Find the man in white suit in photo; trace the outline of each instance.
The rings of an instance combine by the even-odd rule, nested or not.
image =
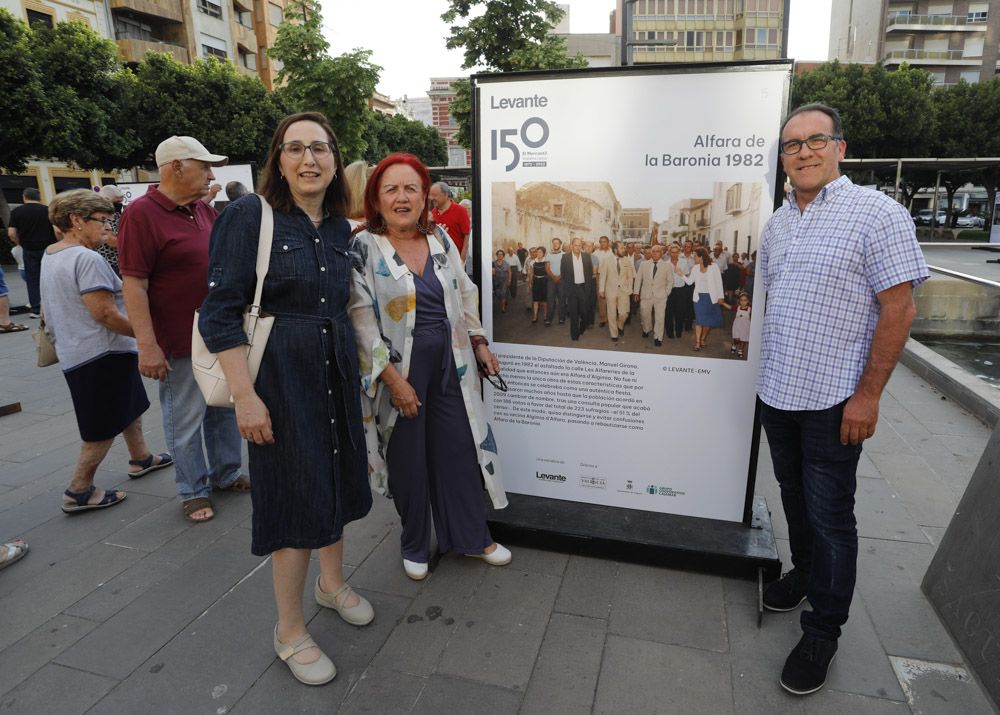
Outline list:
[[[634,284],[634,297],[639,300],[643,337],[648,337],[652,331],[655,346],[661,346],[664,334],[665,316],[667,301],[674,284],[673,275],[673,266],[667,262],[662,262],[663,247],[655,244],[651,249],[651,258],[640,265]]]
[[[599,270],[598,285],[598,297],[601,305],[606,305],[607,320],[612,341],[617,342],[630,312],[630,301],[635,280],[635,270],[633,258],[626,255],[626,248],[623,242],[619,241],[614,244],[614,256],[602,259]]]

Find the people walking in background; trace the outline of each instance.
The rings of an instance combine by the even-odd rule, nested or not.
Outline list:
[[[443,227],[458,248],[463,264],[469,252],[468,238],[471,232],[471,224],[470,213],[461,205],[453,201],[450,187],[444,182],[437,182],[431,185],[429,197],[433,208],[432,215],[434,222]]]
[[[506,506],[496,441],[482,402],[480,374],[498,375],[500,365],[490,350],[478,316],[478,289],[465,273],[457,244],[439,227],[430,226],[425,218],[431,175],[413,154],[392,154],[381,161],[371,175],[365,195],[367,230],[357,233],[352,244],[354,288],[350,313],[357,337],[362,388],[374,416],[366,425],[370,473],[380,488],[384,488],[387,470],[388,487],[402,522],[401,550],[404,572],[414,581],[426,578],[430,554],[431,514],[440,552],[457,551],[498,566],[511,562],[511,552],[493,541],[486,522],[484,483],[496,509]]]
[[[52,225],[49,220],[48,207],[41,203],[41,194],[36,188],[26,188],[22,193],[23,204],[17,207],[11,212],[9,226],[7,230],[9,238],[17,245],[22,247],[26,281],[28,292],[28,299],[31,309],[30,318],[39,318],[42,307],[39,283],[41,272],[41,264],[45,249],[57,241]]]
[[[673,244],[668,247],[669,264],[668,268],[672,277],[673,285],[667,301],[665,333],[667,338],[673,339],[682,337],[684,326],[684,318],[686,310],[690,309],[691,298],[687,290],[687,285],[684,279],[689,274],[690,269],[681,259],[679,245]]]
[[[685,280],[688,285],[692,285],[695,317],[694,322],[694,342],[692,347],[696,352],[704,348],[712,328],[722,327],[722,316],[721,307],[725,305],[722,281],[718,266],[714,264],[712,257],[704,246],[694,250],[695,266]],[[675,275],[680,275],[680,267],[675,270]]]
[[[632,292],[635,281],[634,262],[627,256],[624,243],[618,240],[614,245],[614,256],[603,260],[599,274],[598,293],[600,301],[605,307],[611,340],[617,342],[623,330],[630,311]]]
[[[591,255],[583,251],[583,240],[575,237],[571,244],[571,252],[562,254],[560,271],[563,296],[567,306],[567,315],[570,321],[570,332],[571,340],[576,341],[584,331],[593,321],[593,314],[591,308],[591,296],[594,291],[594,273]]]
[[[125,492],[99,489],[94,484],[95,474],[118,434],[122,435],[130,454],[128,475],[138,477],[171,464],[170,454],[153,455],[147,447],[142,429],[141,416],[150,406],[139,372],[137,353],[132,327],[124,312],[121,281],[95,250],[108,236],[114,213],[113,203],[89,189],[77,189],[58,194],[49,207],[50,220],[61,232],[61,240],[47,248],[42,264],[41,289],[46,297],[46,325],[70,392],[81,440],[80,455],[63,499],[62,510],[67,513],[77,513],[115,506],[125,499]]]
[[[114,214],[110,230],[105,240],[96,250],[104,258],[115,273],[120,276],[120,271],[118,263],[118,235],[120,222],[124,209],[123,203],[124,194],[120,188],[112,183],[102,187],[99,193],[102,197],[108,199],[114,205]]]
[[[285,116],[273,135],[261,182],[261,195],[273,208],[273,249],[261,300],[265,310],[276,317],[256,382],[251,381],[245,355],[247,337],[242,328],[243,310],[253,299],[262,205],[259,196],[241,198],[224,212],[213,228],[209,277],[211,287],[203,305],[199,324],[208,349],[217,352],[232,392],[240,433],[248,442],[253,504],[252,553],[271,556],[278,619],[273,636],[274,649],[299,681],[313,686],[331,681],[337,673],[333,662],[320,650],[307,631],[302,598],[312,550],[317,550],[320,572],[312,591],[318,605],[335,610],[346,623],[361,627],[374,620],[373,606],[346,583],[343,571],[343,526],[366,515],[372,506],[357,378],[356,344],[346,311],[350,295],[351,264],[347,251],[352,231],[347,219],[348,191],[337,141],[325,117],[317,112]]]
[[[550,326],[553,320],[557,319],[559,324],[564,324],[566,313],[565,297],[561,274],[563,253],[561,239],[555,237],[551,242],[552,249],[546,258],[549,263],[549,279],[547,283],[548,298],[546,326]]]
[[[663,254],[663,247],[658,244],[650,247],[650,259],[642,263],[636,276],[633,293],[640,306],[640,315],[643,338],[654,335],[654,346],[661,347],[664,335],[666,307],[674,282],[672,275],[672,266],[669,261],[661,261]]]
[[[349,204],[346,217],[353,229],[364,222],[364,192],[371,169],[366,160],[358,160],[346,166],[344,170],[344,174],[349,192]]]
[[[504,250],[498,250],[495,256],[495,260],[492,266],[492,280],[493,298],[499,304],[501,313],[506,313],[508,298],[511,294],[510,288],[513,272],[506,260],[506,256]]]
[[[761,422],[766,432],[788,526],[792,570],[765,588],[762,604],[771,611],[792,611],[808,598],[811,608],[801,614],[802,637],[787,658],[779,682],[788,691],[801,696],[823,688],[855,590],[858,539],[855,513],[856,470],[863,442],[875,433],[881,394],[903,348],[915,313],[912,289],[929,275],[908,211],[882,192],[856,186],[838,170],[846,149],[839,113],[823,104],[807,104],[788,114],[780,131],[780,160],[794,188],[768,221],[761,237],[759,267],[768,305],[763,315],[762,360],[758,386]],[[816,290],[816,261],[821,252],[824,274],[837,276],[835,290]]]
[[[599,278],[600,268],[604,261],[611,258],[615,255],[611,248],[608,236],[601,236],[598,242],[598,246],[591,254],[594,270],[595,281],[599,282]],[[599,327],[604,327],[608,320],[607,309],[607,303],[603,300],[596,300],[598,291],[594,291],[594,296],[598,315]]]
[[[541,309],[543,322],[549,326],[548,307],[549,282],[554,279],[550,263],[546,257],[546,249],[540,246],[535,249],[535,256],[530,266],[529,287],[532,303],[532,323],[538,322],[539,309]]]
[[[194,314],[209,290],[208,265],[209,236],[217,214],[202,198],[215,178],[211,167],[225,165],[228,157],[212,154],[193,137],[173,136],[160,143],[154,156],[160,171],[160,183],[130,203],[122,218],[119,235],[119,263],[124,282],[124,295],[139,352],[139,370],[144,376],[159,381],[160,404],[168,449],[176,459],[175,480],[186,520],[202,523],[215,517],[209,495],[213,489],[249,492],[249,479],[241,474],[241,439],[233,410],[219,407],[208,407],[194,379],[191,364],[191,342]],[[251,236],[246,246],[256,245]]]

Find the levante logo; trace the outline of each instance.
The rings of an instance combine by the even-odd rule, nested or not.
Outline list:
[[[551,474],[541,473],[536,471],[536,479],[546,481],[558,482],[562,483],[567,481],[566,476],[559,474]]]
[[[537,115],[528,118],[517,128],[491,129],[491,160],[497,161],[500,157],[501,152],[510,152],[510,161],[505,166],[505,171],[510,172],[519,166],[526,167],[547,167],[547,152],[539,151],[547,142],[550,134],[549,126],[545,120]],[[490,109],[497,110],[535,108],[544,108],[548,106],[548,98],[540,94],[526,97],[490,97]]]

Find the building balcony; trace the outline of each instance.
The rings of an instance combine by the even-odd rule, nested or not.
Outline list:
[[[178,23],[183,22],[183,13],[180,2],[176,0],[109,0],[111,10],[128,10],[145,15],[163,19]]]
[[[897,65],[905,63],[916,66],[931,65],[965,65],[978,66],[982,64],[982,57],[965,57],[962,50],[937,50],[907,49],[905,50],[891,50],[886,53],[884,61],[887,66]]]
[[[634,63],[693,62],[724,61],[732,61],[735,57],[735,49],[729,48],[714,50],[702,50],[679,47],[637,45],[632,48]]]
[[[239,23],[233,22],[232,29],[233,38],[237,44],[243,46],[248,52],[256,52],[257,46],[257,40],[255,32],[251,29]]]
[[[173,55],[176,60],[185,64],[189,63],[189,55],[187,49],[181,46],[159,41],[138,39],[119,36],[116,43],[124,61],[131,64],[142,62],[147,52],[165,52]]]
[[[946,32],[955,31],[971,31],[986,32],[986,18],[970,21],[966,15],[890,15],[887,21],[886,32],[903,31],[909,32],[916,31]]]

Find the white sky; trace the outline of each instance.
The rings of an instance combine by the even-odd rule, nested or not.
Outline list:
[[[322,0],[325,34],[331,45],[331,53],[335,55],[360,47],[373,50],[373,62],[383,67],[378,90],[394,98],[425,95],[431,77],[464,75],[470,72],[461,69],[462,53],[457,50],[448,51],[444,45],[449,26],[439,19],[448,6],[447,0],[380,0],[376,3],[335,0]],[[797,60],[826,60],[832,0],[791,0],[789,40],[789,56]],[[608,32],[610,11],[615,7],[615,0],[557,0],[570,6],[570,32]]]

